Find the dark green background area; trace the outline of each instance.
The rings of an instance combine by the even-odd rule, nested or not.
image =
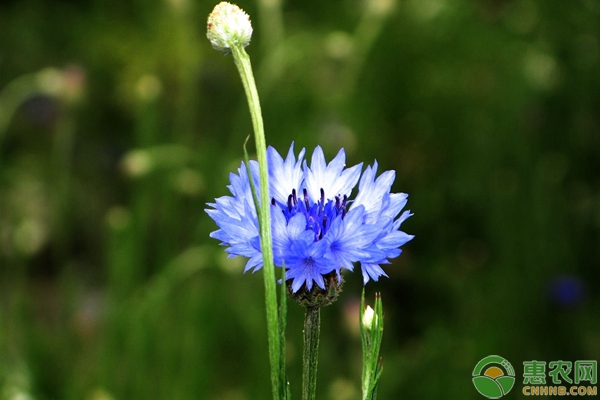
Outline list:
[[[482,398],[472,385],[472,369],[481,358],[495,353],[512,362],[518,380],[506,399],[521,397],[523,361],[600,360],[600,268],[600,2],[593,0],[410,0],[284,1],[281,13],[264,1],[238,3],[251,15],[255,33],[248,50],[253,63],[264,114],[267,142],[284,154],[294,141],[297,149],[322,145],[329,160],[344,146],[348,165],[379,163],[379,171],[396,170],[393,191],[409,193],[408,207],[416,214],[402,225],[415,239],[403,247],[403,255],[385,267],[390,278],[367,284],[367,300],[381,291],[386,324],[382,351],[384,370],[379,389],[379,399]],[[243,274],[243,259],[227,260],[224,250],[207,235],[217,227],[204,211],[206,202],[227,194],[228,175],[242,162],[242,143],[252,129],[245,98],[232,58],[214,51],[205,37],[206,19],[215,2],[184,0],[13,0],[0,3],[0,399],[118,400],[179,399],[245,400],[270,398],[262,272]],[[361,362],[357,315],[362,282],[359,270],[348,274],[340,301],[323,310],[318,398],[340,400],[359,399]],[[303,309],[289,302],[288,367],[294,398],[300,398]]]

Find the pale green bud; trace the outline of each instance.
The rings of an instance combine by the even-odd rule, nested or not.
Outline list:
[[[245,48],[250,42],[253,31],[249,17],[243,10],[236,5],[226,2],[221,2],[214,8],[207,21],[207,37],[215,49],[219,51],[227,54],[231,53],[231,47],[241,45]]]

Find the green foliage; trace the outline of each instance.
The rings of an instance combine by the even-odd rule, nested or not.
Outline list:
[[[322,146],[329,157],[345,146],[349,165],[378,159],[380,170],[397,170],[393,192],[407,192],[414,216],[402,226],[416,237],[386,270],[391,277],[367,285],[367,294],[380,291],[385,302],[386,329],[380,352],[385,369],[378,384],[378,398],[481,398],[471,382],[472,367],[485,356],[498,353],[516,366],[517,386],[523,360],[600,360],[599,280],[600,218],[599,162],[600,10],[597,1],[527,0],[495,1],[401,0],[356,2],[284,2],[282,14],[271,0],[238,4],[252,16],[255,34],[248,49],[255,69],[268,143],[280,149]],[[208,235],[216,227],[203,211],[206,203],[226,193],[227,176],[243,159],[241,146],[252,129],[245,97],[232,60],[213,51],[205,36],[206,19],[216,2],[180,0],[146,1],[19,0],[0,4],[0,399],[262,399],[270,396],[262,273],[242,275],[243,260],[229,259]],[[359,274],[348,275],[338,302],[322,310],[317,399],[360,399],[361,345],[357,321],[362,283]],[[286,357],[290,382],[301,382],[303,309],[292,302],[287,311]],[[301,386],[292,384],[292,396],[299,399]]]

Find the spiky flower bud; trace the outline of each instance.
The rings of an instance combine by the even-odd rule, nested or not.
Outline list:
[[[291,279],[286,281],[288,295],[303,307],[320,307],[329,305],[336,301],[342,290],[343,281],[343,277],[334,272],[323,275],[325,288],[323,289],[316,285],[312,285],[309,290],[305,284],[296,292],[293,291],[293,280]]]
[[[232,47],[241,45],[245,48],[250,42],[253,30],[251,24],[249,16],[240,8],[236,5],[226,2],[221,2],[214,8],[207,21],[207,36],[214,49],[229,55]]]

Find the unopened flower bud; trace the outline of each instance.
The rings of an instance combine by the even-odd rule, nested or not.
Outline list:
[[[374,310],[369,306],[367,306],[363,314],[362,319],[362,323],[365,328],[369,330],[372,329],[373,323],[375,318]]]
[[[226,54],[231,53],[231,47],[241,45],[245,48],[250,42],[253,31],[249,17],[243,10],[236,5],[226,2],[221,2],[214,8],[207,21],[207,37],[215,49]]]

